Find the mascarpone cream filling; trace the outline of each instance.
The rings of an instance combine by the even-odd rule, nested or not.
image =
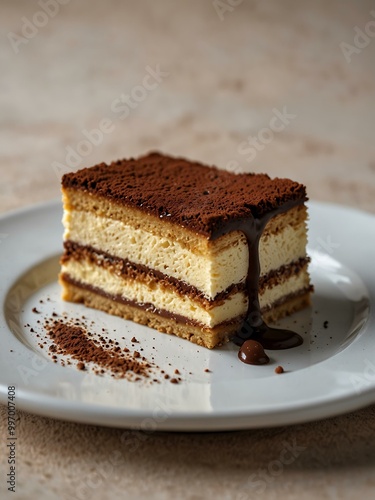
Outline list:
[[[249,253],[245,236],[240,233],[236,243],[223,248],[219,245],[215,246],[215,241],[207,245],[207,252],[203,254],[195,251],[194,239],[201,236],[192,234],[191,248],[182,245],[177,241],[167,237],[162,238],[140,228],[136,229],[120,221],[106,217],[98,216],[91,212],[75,210],[65,210],[63,223],[65,227],[64,239],[113,255],[164,273],[195,287],[203,293],[205,297],[212,300],[217,294],[227,289],[233,284],[243,283],[247,277]],[[259,248],[261,275],[265,275],[305,256],[306,238],[304,223],[296,227],[287,226],[281,231],[261,238]]]

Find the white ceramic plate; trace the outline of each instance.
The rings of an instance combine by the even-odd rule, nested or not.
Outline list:
[[[375,402],[375,314],[375,216],[339,206],[316,203],[310,203],[309,252],[312,258],[311,273],[315,289],[312,308],[299,313],[279,323],[300,333],[305,340],[301,347],[284,351],[268,351],[272,363],[264,366],[245,365],[238,360],[236,346],[229,344],[223,348],[211,351],[182,340],[82,306],[62,302],[57,282],[58,260],[62,245],[61,207],[58,201],[7,214],[0,219],[0,298],[2,306],[0,316],[0,399],[6,403],[8,386],[16,386],[16,407],[30,412],[62,419],[120,427],[135,427],[147,430],[213,431],[283,425],[327,417],[350,411]],[[166,381],[156,384],[136,383],[77,370],[75,365],[63,367],[52,362],[45,349],[39,347],[35,332],[44,333],[40,320],[54,311],[76,317],[84,315],[94,321],[97,334],[103,326],[118,340],[124,344],[135,335],[140,341],[146,357],[154,356],[161,369],[179,369],[184,382],[174,385]],[[273,371],[277,365],[282,365],[287,372],[278,376]],[[31,311],[36,306],[44,314],[38,315]]]

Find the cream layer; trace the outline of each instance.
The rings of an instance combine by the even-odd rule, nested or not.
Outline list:
[[[76,210],[65,210],[63,220],[65,227],[64,239],[69,240],[84,246],[90,246],[114,256],[145,266],[173,277],[195,287],[203,293],[210,300],[234,284],[242,283],[246,280],[249,256],[247,242],[243,233],[238,232],[238,237],[228,245],[223,245],[221,238],[206,245],[206,252],[197,252],[193,234],[190,248],[169,237],[161,237],[143,229],[134,227],[118,220],[96,215],[91,212]],[[306,237],[305,222],[295,226],[286,226],[278,232],[261,237],[259,247],[261,276],[306,256]],[[198,234],[195,238],[201,238]]]
[[[150,286],[143,282],[135,280],[125,280],[121,277],[102,267],[97,266],[84,258],[82,261],[70,260],[63,264],[61,272],[68,275],[77,282],[99,288],[111,295],[118,296],[142,304],[152,304],[155,308],[167,311],[181,316],[212,328],[221,323],[244,315],[247,311],[248,300],[243,291],[230,295],[227,299],[219,301],[218,305],[205,308],[201,302],[192,300],[186,296],[180,295],[171,290],[154,283]],[[298,293],[308,286],[308,274],[303,271],[297,275],[293,275],[287,280],[271,288],[266,288],[259,298],[261,309],[270,307],[285,296]]]
[[[76,281],[96,287],[100,288],[107,293],[111,295],[117,295],[129,300],[142,304],[152,304],[155,308],[167,311],[187,318],[208,326],[213,327],[229,318],[233,318],[243,314],[246,309],[247,300],[245,294],[241,292],[232,295],[226,300],[221,302],[216,306],[208,310],[204,308],[197,302],[190,300],[187,296],[183,296],[173,292],[154,283],[152,287],[142,282],[135,280],[125,280],[121,277],[103,268],[91,263],[86,260],[76,261],[72,260],[63,265],[61,270],[62,274],[67,274]]]

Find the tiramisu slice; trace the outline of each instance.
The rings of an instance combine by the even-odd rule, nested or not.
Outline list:
[[[183,159],[151,153],[143,157],[99,165],[64,175],[62,181],[65,235],[60,279],[65,300],[78,302],[190,340],[205,347],[212,348],[227,341],[241,329],[245,320],[256,328],[264,321],[273,321],[308,306],[311,288],[307,268],[305,186],[286,179],[272,179],[262,174],[236,174]]]

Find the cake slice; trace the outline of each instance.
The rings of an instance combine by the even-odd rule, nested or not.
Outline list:
[[[304,185],[285,179],[271,179],[265,174],[236,174],[183,159],[152,153],[137,159],[121,160],[108,165],[104,163],[62,176],[65,234],[60,279],[63,289],[63,299],[84,304],[189,340],[211,349],[231,339],[246,319],[274,321],[309,305],[310,284],[306,251],[306,194]]]

